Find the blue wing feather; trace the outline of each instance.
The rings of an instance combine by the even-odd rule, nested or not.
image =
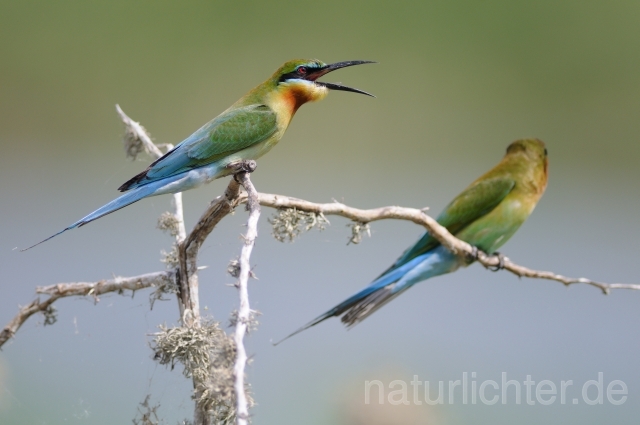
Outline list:
[[[277,131],[276,113],[265,105],[249,105],[249,106],[233,109],[223,113],[199,129],[173,149],[154,162],[144,171],[123,184],[118,190],[125,191],[196,168],[208,165],[221,159],[233,153],[265,140],[273,135]]]

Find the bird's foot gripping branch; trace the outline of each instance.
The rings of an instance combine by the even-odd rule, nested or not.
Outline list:
[[[491,267],[487,267],[488,269],[492,271],[497,272],[504,269],[505,267],[505,262],[507,259],[504,255],[499,252],[494,252],[492,255],[493,257],[498,259],[498,264],[495,266]]]
[[[251,173],[255,171],[257,167],[257,162],[253,160],[243,160],[235,162],[228,165],[227,167],[234,176],[234,178],[238,183],[242,184],[242,182],[238,175],[240,173]]]

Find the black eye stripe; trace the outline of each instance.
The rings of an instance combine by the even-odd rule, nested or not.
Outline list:
[[[279,78],[279,82],[283,82],[289,79],[299,79],[308,75],[314,72],[316,69],[315,67],[311,67],[307,65],[303,65],[296,67],[296,69],[291,72],[284,74]],[[305,68],[307,72],[303,73],[299,73],[298,70],[301,68]]]
[[[279,80],[279,82],[283,82],[289,79],[293,79],[298,77],[296,71],[288,73],[282,75]]]

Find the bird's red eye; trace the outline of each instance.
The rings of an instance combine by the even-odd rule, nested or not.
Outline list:
[[[297,73],[300,75],[306,75],[307,71],[307,68],[303,66],[301,66],[297,69]]]

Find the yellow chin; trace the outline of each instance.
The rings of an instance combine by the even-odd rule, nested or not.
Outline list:
[[[327,95],[329,90],[325,87],[317,85],[313,82],[303,80],[290,82],[280,84],[277,90],[273,92],[266,100],[269,106],[278,113],[279,117],[282,121],[282,125],[286,128],[291,118],[295,113],[299,107],[308,102],[317,101],[322,99]]]

